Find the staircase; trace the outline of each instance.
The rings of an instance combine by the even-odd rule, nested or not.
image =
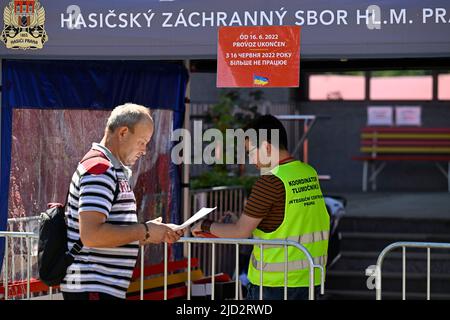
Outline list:
[[[324,299],[330,300],[355,299],[375,300],[375,290],[368,290],[367,285],[368,278],[365,274],[366,268],[376,264],[377,259],[382,250],[390,244],[399,241],[430,242],[441,242],[450,243],[450,220],[434,219],[346,217],[340,221],[341,243],[341,258],[327,271],[326,288]],[[414,249],[406,248],[406,299],[426,299],[427,277],[427,260],[426,249]],[[450,299],[450,250],[431,249],[431,300]],[[402,249],[397,249],[386,255],[382,268],[382,299],[402,299]]]

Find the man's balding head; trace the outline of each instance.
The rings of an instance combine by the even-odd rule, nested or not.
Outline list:
[[[150,112],[150,109],[143,106],[131,103],[126,103],[126,104],[118,106],[113,110],[107,122],[106,129],[112,133],[117,129],[121,127],[128,127],[133,133],[135,127],[139,122],[147,120],[153,125],[153,119]]]
[[[141,156],[145,155],[147,146],[151,139],[154,129],[154,123],[149,108],[136,104],[129,103],[119,106],[114,109],[108,119],[105,131],[105,139],[108,145],[115,152],[113,152],[119,159],[122,163],[128,166],[132,166]]]

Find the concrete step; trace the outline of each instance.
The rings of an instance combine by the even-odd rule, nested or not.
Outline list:
[[[355,271],[365,273],[366,268],[376,264],[380,252],[348,251],[342,252],[339,260],[333,265],[332,269],[342,271]],[[426,273],[427,269],[427,257],[426,252],[415,249],[406,249],[406,271],[416,273]],[[432,273],[446,273],[450,274],[450,253],[442,253],[442,251],[432,250],[430,257],[430,268]],[[383,272],[402,272],[402,254],[401,250],[396,250],[387,254],[383,262],[382,269]]]
[[[341,250],[346,251],[372,251],[381,252],[384,248],[393,243],[401,241],[424,242],[437,242],[450,243],[450,233],[446,234],[441,234],[435,233],[431,234],[423,233],[382,233],[360,232],[341,232]]]
[[[372,233],[376,232],[387,233],[395,233],[399,232],[408,233],[427,233],[450,234],[450,219],[434,219],[412,218],[385,218],[363,217],[350,217],[346,216],[340,220],[339,227],[342,232],[368,232]]]
[[[346,217],[341,220],[339,227],[341,239],[340,246],[341,252],[340,259],[327,272],[325,299],[360,299],[375,300],[375,290],[368,290],[368,282],[373,285],[375,280],[365,276],[365,270],[370,266],[374,266],[382,250],[394,242],[421,242],[450,243],[450,220],[442,219],[422,219]],[[407,299],[426,300],[427,282],[427,249],[418,249],[406,248],[406,283]],[[431,249],[431,262],[430,266],[431,280],[431,299],[450,299],[450,250],[438,249]],[[382,281],[383,299],[402,299],[402,249],[398,248],[392,251],[385,256],[382,268],[383,276]]]
[[[335,290],[358,291],[371,290],[368,288],[373,288],[375,283],[375,279],[369,279],[364,272],[354,271],[350,271],[332,270],[327,273],[326,285],[326,289]],[[450,275],[439,273],[438,274],[430,273],[430,291],[431,295],[436,294],[450,294]],[[406,292],[416,292],[421,293],[427,291],[427,277],[426,273],[406,273]],[[382,272],[382,290],[388,292],[402,292],[402,272]]]

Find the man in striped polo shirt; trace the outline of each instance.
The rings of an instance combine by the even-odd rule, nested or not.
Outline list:
[[[73,264],[67,269],[67,274],[60,286],[65,300],[125,299],[138,254],[139,244],[167,242],[172,243],[177,241],[184,231],[172,231],[173,225],[163,223],[159,220],[138,223],[135,196],[129,184],[131,170],[127,167],[134,165],[139,158],[146,153],[146,148],[153,134],[154,127],[149,108],[129,103],[115,108],[108,119],[104,136],[100,143],[95,143],[79,164],[72,178],[66,211],[68,226],[68,249],[78,245],[83,248],[75,257]]]

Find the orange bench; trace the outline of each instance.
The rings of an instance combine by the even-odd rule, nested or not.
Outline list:
[[[27,280],[20,280],[8,283],[8,299],[21,297],[26,298],[27,290]],[[47,292],[49,291],[49,287],[38,279],[32,278],[30,280],[30,295],[36,293]],[[0,286],[0,294],[4,300],[5,288],[3,282]],[[57,290],[59,287],[58,285],[57,287],[52,287]]]
[[[188,274],[186,270],[188,266],[188,259],[183,259],[178,261],[172,261],[168,262],[167,295],[167,299],[183,298],[187,296],[187,287],[185,283],[188,278]],[[164,300],[164,263],[154,265],[151,265],[144,267],[144,300]],[[132,280],[127,292],[127,300],[140,300],[140,268],[136,267],[133,273]],[[191,281],[195,281],[203,278],[203,273],[198,267],[198,259],[192,257],[191,262]],[[146,277],[154,276],[150,278]]]
[[[367,192],[367,185],[370,181],[373,190],[376,190],[376,179],[389,161],[430,161],[435,162],[438,168],[447,179],[448,183],[448,190],[450,193],[450,128],[434,128],[412,127],[405,128],[379,127],[364,127],[361,132],[360,149],[361,155],[352,157],[353,160],[364,161],[362,183],[362,190]],[[442,162],[447,162],[448,166],[446,169],[442,166]]]
[[[178,261],[172,261],[168,262],[168,284],[167,299],[183,298],[187,296],[187,288],[185,284],[187,280],[187,272],[173,273],[180,270],[186,269],[188,265],[186,258]],[[144,280],[144,300],[164,300],[164,293],[163,288],[164,280],[163,275]],[[136,267],[133,273],[131,282],[127,292],[127,300],[140,300],[140,268]],[[26,298],[27,282],[23,280],[8,283],[8,298]],[[32,278],[30,281],[30,294],[44,292],[48,292],[48,286],[38,279]],[[144,277],[162,274],[164,273],[164,263],[144,267]],[[197,269],[199,264],[197,258],[191,258],[191,280],[195,281],[203,278],[203,274],[201,270]],[[4,286],[0,282],[0,296],[4,296],[5,290]],[[60,289],[57,285],[54,289]]]

